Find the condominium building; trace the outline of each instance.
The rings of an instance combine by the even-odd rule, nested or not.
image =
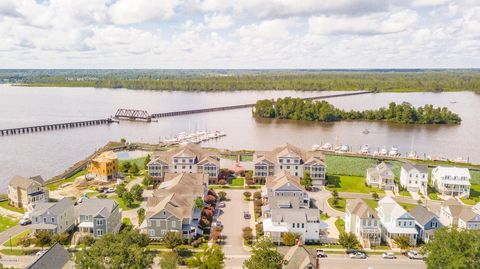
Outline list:
[[[468,168],[447,167],[443,167],[439,166],[432,170],[432,183],[436,190],[440,193],[445,196],[449,196],[468,197],[470,194],[470,189],[471,185],[470,181],[471,177]]]

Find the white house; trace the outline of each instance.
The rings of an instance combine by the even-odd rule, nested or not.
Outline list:
[[[462,204],[461,202],[454,198],[451,198],[442,204],[440,211],[440,220],[444,226],[451,226],[455,225],[460,228],[469,229],[480,229],[480,214],[474,210],[474,208]]]
[[[378,202],[377,213],[379,217],[382,231],[382,237],[390,246],[394,245],[394,239],[399,236],[404,235],[410,237],[410,244],[415,246],[417,239],[418,232],[415,227],[415,221],[414,217],[410,214],[390,197],[386,196]]]
[[[419,192],[423,194],[423,195],[427,195],[428,177],[428,167],[425,165],[413,165],[409,163],[404,163],[401,168],[400,181],[401,186],[408,191],[413,192]]]
[[[443,167],[439,166],[432,170],[432,183],[438,192],[445,196],[449,196],[468,197],[470,194],[470,188],[471,184],[470,181],[471,177],[468,168],[447,167]]]
[[[375,167],[367,169],[366,177],[366,181],[367,185],[381,189],[386,190],[393,190],[395,186],[394,177],[395,177],[393,172],[392,171],[385,162],[381,163]]]
[[[376,211],[368,206],[364,200],[360,199],[352,199],[347,201],[345,219],[345,232],[349,233],[350,232],[354,233],[359,241],[363,246],[368,248],[372,246],[378,246],[381,242],[381,238],[380,221]]]

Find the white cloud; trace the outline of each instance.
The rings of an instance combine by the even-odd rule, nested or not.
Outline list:
[[[293,27],[298,26],[298,21],[291,19],[282,20],[278,19],[263,21],[261,23],[242,26],[234,33],[241,38],[252,39],[287,39],[290,35],[289,28]]]
[[[117,0],[110,8],[111,16],[114,23],[121,24],[132,24],[145,22],[155,20],[168,20],[173,18],[175,14],[175,9],[181,2],[177,0],[162,0],[158,1],[144,0]]]
[[[234,22],[231,15],[220,15],[214,14],[212,15],[205,15],[204,20],[206,24],[209,29],[224,29],[228,28],[234,24]]]
[[[311,17],[309,20],[309,32],[312,34],[328,35],[333,34],[353,34],[364,35],[387,34],[402,32],[412,26],[417,21],[417,15],[416,11],[404,10],[394,13],[382,13],[357,17],[337,16],[321,16]]]

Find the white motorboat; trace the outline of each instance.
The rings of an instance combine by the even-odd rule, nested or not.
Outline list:
[[[330,143],[326,143],[322,145],[321,149],[324,150],[332,150],[332,145]]]
[[[349,150],[349,146],[347,145],[342,145],[338,151],[341,152],[348,152]]]
[[[312,151],[316,151],[320,149],[320,145],[316,144],[315,143],[312,147]]]
[[[380,148],[379,155],[387,155],[388,152],[386,148],[382,148],[381,150]]]
[[[370,150],[369,149],[369,145],[366,145],[362,146],[360,150],[360,154],[369,154]]]
[[[389,156],[399,156],[398,148],[396,146],[392,146],[390,149],[390,151],[388,153]]]

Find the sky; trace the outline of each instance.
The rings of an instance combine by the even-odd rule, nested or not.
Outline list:
[[[7,0],[0,0],[0,68],[153,68],[172,69],[211,68],[232,69],[255,68],[418,68],[480,68],[480,0],[230,0]]]

